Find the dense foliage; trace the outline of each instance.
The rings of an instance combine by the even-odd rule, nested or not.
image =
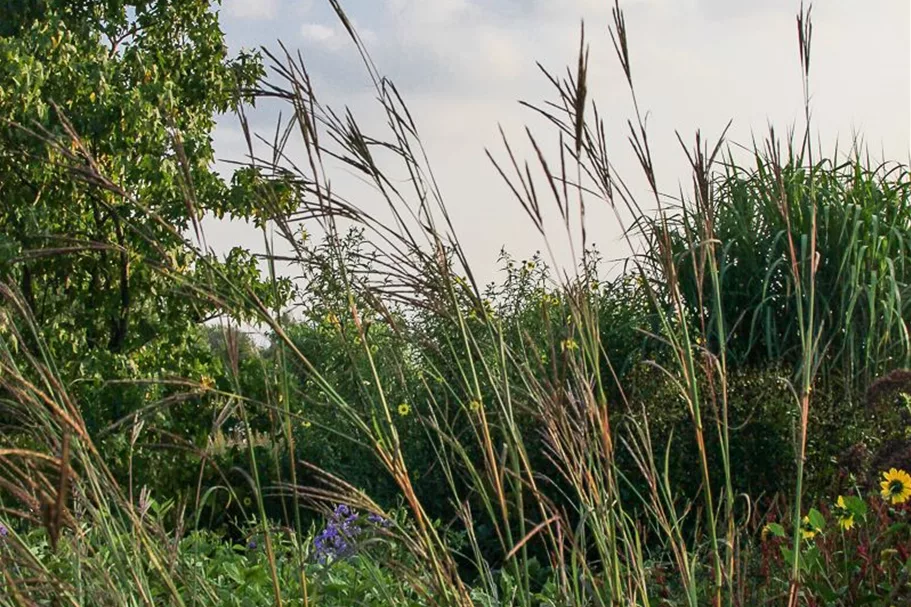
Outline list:
[[[229,186],[212,170],[212,135],[216,114],[227,111],[245,99],[263,71],[258,56],[246,53],[229,58],[217,18],[207,1],[172,2],[12,2],[0,7],[0,216],[0,274],[23,295],[64,381],[69,383],[88,427],[96,436],[131,413],[187,389],[168,385],[166,380],[199,380],[219,373],[199,324],[219,314],[219,307],[192,285],[221,279],[252,287],[267,302],[275,291],[263,281],[251,253],[235,248],[223,259],[194,259],[184,239],[204,214],[261,219],[266,212],[251,194],[254,182],[248,169]],[[197,444],[210,432],[211,402],[191,396],[180,408],[159,407],[153,417],[159,430],[175,432]],[[73,173],[104,175],[111,188],[100,188],[90,179],[74,179]],[[123,463],[124,443],[104,443],[109,454]],[[173,459],[150,459],[150,471]],[[173,491],[191,478],[174,476]],[[175,467],[186,468],[190,462],[178,457]],[[144,384],[114,383],[150,379]]]

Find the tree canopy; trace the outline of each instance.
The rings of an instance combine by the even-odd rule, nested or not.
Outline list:
[[[201,376],[208,371],[199,324],[217,313],[217,307],[187,287],[202,272],[257,286],[265,301],[280,291],[262,281],[254,255],[237,247],[224,258],[194,259],[187,244],[196,222],[205,214],[260,220],[267,211],[254,190],[259,181],[251,169],[236,174],[229,185],[215,170],[212,134],[217,116],[252,98],[251,91],[263,72],[259,54],[245,51],[230,57],[214,7],[206,0],[155,0],[130,2],[115,0],[29,0],[0,4],[0,226],[0,277],[19,288],[56,359],[70,362],[63,376],[96,379],[95,386],[120,377]],[[102,418],[117,417],[136,407],[121,389]],[[117,188],[100,187],[77,174],[90,164]]]

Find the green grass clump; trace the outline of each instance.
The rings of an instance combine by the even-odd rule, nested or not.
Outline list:
[[[697,276],[688,260],[694,253],[688,245],[702,221],[711,221],[720,244],[716,262],[719,268],[721,295],[718,313],[730,320],[732,326],[725,337],[730,358],[740,362],[778,360],[793,365],[799,361],[801,349],[791,270],[790,247],[795,247],[799,259],[806,260],[811,243],[815,247],[818,338],[825,347],[817,364],[824,375],[839,374],[848,380],[848,387],[863,387],[888,370],[910,364],[911,348],[907,320],[910,316],[908,253],[911,211],[907,203],[911,183],[905,165],[887,163],[877,168],[857,157],[837,165],[826,159],[809,168],[794,152],[782,166],[767,154],[756,156],[756,167],[748,170],[729,164],[718,180],[710,208],[704,210],[684,209],[677,219],[672,244],[683,295],[693,315],[699,309],[699,292],[707,289],[706,278]],[[721,337],[710,330],[708,338],[717,341]]]

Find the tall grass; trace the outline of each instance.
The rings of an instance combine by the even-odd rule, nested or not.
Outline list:
[[[285,102],[290,112],[260,158],[243,114],[251,168],[275,187],[263,188],[264,204],[274,209],[266,235],[269,272],[287,264],[311,272],[314,259],[301,237],[301,225],[320,226],[340,286],[335,328],[344,335],[359,396],[351,399],[289,336],[285,309],[272,309],[209,266],[212,281],[187,285],[235,318],[252,315],[273,334],[277,379],[262,403],[244,394],[237,377],[220,421],[266,411],[274,421],[274,440],[288,450],[288,477],[262,478],[251,424],[244,423],[256,522],[262,531],[274,604],[310,604],[301,509],[343,502],[373,513],[388,514],[364,492],[331,474],[296,461],[295,428],[307,418],[289,368],[297,365],[353,432],[338,438],[366,447],[394,484],[408,514],[388,531],[409,555],[395,564],[402,580],[429,605],[541,605],[532,561],[545,554],[560,605],[659,605],[662,593],[673,587],[688,605],[739,605],[756,595],[742,558],[755,513],[751,498],[734,494],[727,381],[731,360],[746,360],[759,349],[790,364],[796,419],[797,472],[792,496],[794,541],[789,604],[799,603],[803,479],[812,391],[820,368],[839,367],[862,380],[908,361],[908,269],[891,261],[905,258],[909,225],[907,172],[864,172],[857,163],[828,168],[815,160],[809,137],[784,160],[774,135],[756,153],[756,170],[746,175],[732,163],[717,173],[723,140],[709,146],[698,132],[688,154],[694,191],[672,208],[658,190],[648,135],[634,91],[626,23],[617,3],[609,32],[631,91],[635,115],[629,137],[654,201],[637,201],[611,164],[604,124],[589,94],[588,50],[583,33],[577,63],[564,79],[548,73],[557,100],[534,108],[558,131],[559,149],[548,155],[529,129],[532,161],[520,162],[514,145],[504,136],[505,154],[488,154],[547,245],[555,228],[575,242],[579,271],[564,273],[552,287],[560,294],[540,309],[550,330],[541,335],[521,334],[485,302],[436,183],[414,122],[394,85],[381,76],[339,4],[330,2],[362,56],[390,130],[385,140],[367,136],[351,112],[338,113],[320,103],[303,60],[286,51],[271,55],[273,77],[257,94]],[[22,447],[0,449],[3,487],[37,512],[43,501],[50,538],[66,533],[79,564],[76,579],[61,580],[26,542],[13,535],[10,560],[2,560],[7,604],[29,604],[34,596],[57,597],[58,604],[204,604],[218,596],[216,582],[181,564],[174,539],[118,486],[42,349],[40,336],[12,289],[4,289],[7,331],[0,336],[4,404],[20,422]],[[588,204],[609,204],[624,225],[633,272],[647,293],[658,331],[648,334],[668,355],[653,363],[678,389],[689,416],[700,457],[701,493],[693,502],[682,500],[669,473],[674,443],[655,444],[647,416],[611,399],[623,391],[603,341],[584,212]],[[415,469],[431,463],[406,459],[400,413],[380,364],[390,364],[404,375],[420,368],[410,405],[434,451],[465,546],[458,551],[415,485]],[[331,186],[331,166],[339,162],[375,187],[377,209],[347,199]],[[278,545],[285,542],[268,516],[265,499],[279,496],[294,543],[295,584],[286,586]],[[94,184],[149,211],[103,175],[81,147],[60,146],[61,154]],[[364,228],[371,246],[353,255],[339,246],[345,224]],[[810,12],[801,10],[798,20],[801,63],[806,83],[810,58]],[[380,352],[371,347],[374,323],[389,327],[396,347]],[[439,332],[431,345],[413,319],[434,317]],[[102,559],[83,537],[102,533],[111,551]],[[493,530],[496,563],[476,533],[482,524]],[[187,244],[205,268],[209,253],[199,241]],[[555,206],[563,222],[553,227],[544,220],[548,203]],[[34,512],[4,509],[28,522],[38,523]],[[634,461],[632,471],[617,464],[620,452]],[[128,420],[139,433],[143,420],[140,411]],[[303,145],[302,156],[291,157],[290,141]],[[541,448],[553,478],[538,467]],[[721,461],[720,485],[709,460]],[[274,253],[275,236],[290,253]],[[409,177],[404,183],[388,177],[400,171]],[[869,246],[867,229],[881,230]]]
[[[50,567],[44,551],[13,532],[4,539],[4,557],[0,562],[5,580],[3,604],[30,605],[39,600],[51,600],[55,604],[110,604],[102,597],[122,597],[124,605],[153,604],[152,577],[157,580],[173,604],[184,605],[172,579],[169,537],[163,528],[144,524],[144,514],[131,504],[114,479],[103,456],[96,449],[76,405],[69,399],[42,344],[39,329],[27,320],[31,317],[21,297],[5,286],[0,291],[4,304],[0,325],[4,339],[0,340],[0,384],[3,390],[3,409],[19,431],[1,450],[2,488],[17,500],[19,509],[4,508],[5,513],[46,528],[50,548],[55,551],[61,534],[74,532],[77,579],[60,579]],[[105,546],[103,556],[95,552],[97,546]]]

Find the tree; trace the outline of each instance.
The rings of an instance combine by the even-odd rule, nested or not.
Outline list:
[[[24,0],[0,4],[0,227],[0,279],[18,285],[66,379],[75,380],[89,424],[99,428],[148,402],[151,390],[142,387],[110,389],[110,379],[177,376],[198,380],[210,371],[213,362],[199,324],[219,312],[214,304],[187,286],[214,274],[257,290],[265,301],[280,293],[262,280],[254,256],[239,248],[223,259],[196,263],[186,238],[204,213],[262,221],[268,210],[254,189],[261,181],[251,169],[235,175],[230,186],[213,170],[212,132],[216,116],[252,99],[246,96],[263,72],[259,56],[246,51],[229,58],[217,14],[206,0]],[[74,177],[65,149],[57,149],[56,141],[90,159],[128,197]]]

